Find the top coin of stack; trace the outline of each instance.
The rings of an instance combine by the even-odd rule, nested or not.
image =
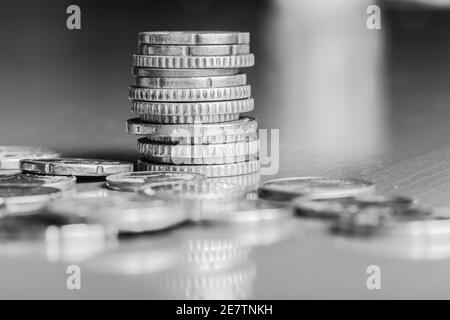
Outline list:
[[[143,32],[139,33],[138,53],[134,55],[132,73],[135,78],[135,86],[130,87],[131,110],[140,117],[127,121],[127,133],[144,136],[138,143],[139,151],[144,154],[146,159],[139,162],[139,170],[152,170],[175,171],[205,174],[207,176],[224,176],[251,173],[259,169],[258,158],[259,144],[256,133],[257,127],[256,119],[240,117],[240,113],[253,111],[254,103],[245,73],[240,72],[241,68],[254,66],[254,55],[250,53],[250,34],[245,32]]]

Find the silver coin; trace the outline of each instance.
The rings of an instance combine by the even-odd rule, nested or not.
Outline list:
[[[188,124],[211,123],[217,123],[222,122],[237,121],[240,117],[240,113],[234,114],[216,114],[210,115],[188,116],[175,116],[171,115],[169,116],[164,116],[148,114],[141,114],[140,119],[145,122],[153,123],[170,124]],[[153,140],[164,142],[168,140]]]
[[[225,76],[196,77],[181,77],[177,78],[171,77],[136,77],[135,82],[136,86],[140,87],[153,88],[203,88],[224,87],[239,86],[248,84],[245,72],[240,74]]]
[[[260,198],[281,201],[289,201],[298,196],[312,196],[326,198],[334,198],[358,195],[359,194],[370,193],[374,192],[375,188],[374,183],[358,179],[340,178],[310,177],[293,177],[291,178],[286,178],[270,180],[264,182],[258,191]]]
[[[54,158],[56,159],[22,160],[20,163],[20,169],[24,171],[41,174],[54,175],[92,176],[105,176],[118,173],[133,172],[133,164],[127,162],[106,160],[94,159],[68,158]]]
[[[174,184],[170,182],[163,182],[147,185],[141,188],[139,192],[145,195],[159,199],[174,200],[227,200],[240,199],[245,196],[244,190],[239,186],[221,182],[213,182],[206,180],[199,181],[187,181],[182,183]]]
[[[82,218],[88,223],[98,223],[110,227],[116,228],[119,232],[126,233],[140,233],[161,230],[169,228],[184,222],[188,219],[188,213],[183,205],[177,202],[169,202],[158,200],[154,200],[134,194],[123,194],[113,195],[103,198],[83,198],[65,199],[54,201],[48,204],[47,209],[51,214],[66,216],[74,216]]]
[[[213,203],[207,206],[204,205],[201,212],[190,218],[195,221],[199,221],[217,223],[253,223],[270,222],[276,220],[293,218],[293,209],[291,206],[276,204],[267,201],[255,200],[241,200],[237,201],[217,204]]]
[[[138,54],[147,55],[158,55],[181,56],[212,56],[235,55],[250,54],[250,47],[248,44],[232,45],[163,45],[150,45],[141,43],[138,47]]]
[[[138,149],[140,153],[144,154],[147,159],[154,162],[174,164],[216,164],[233,163],[257,159],[259,150],[259,139],[254,139],[240,142],[221,144],[187,145],[175,145],[154,143],[145,138],[138,139]]]
[[[213,45],[236,44],[248,44],[250,41],[250,34],[247,32],[221,31],[151,31],[147,32],[141,32],[137,35],[140,43],[154,44],[171,45]]]
[[[294,199],[293,203],[297,213],[303,216],[325,218],[339,218],[340,215],[350,213],[356,213],[363,209],[371,207],[376,208],[390,208],[393,210],[402,210],[407,209],[414,204],[414,200],[411,198],[403,196],[391,196],[369,195],[364,195],[362,196],[348,197],[332,199],[326,198],[325,199],[310,197],[299,197]]]
[[[178,103],[173,103],[169,102],[163,103],[158,103],[146,101],[139,101],[133,100],[131,103],[131,110],[133,113],[164,116],[182,116],[186,117],[191,116],[208,116],[220,114],[235,114],[248,112],[253,110],[254,106],[254,100],[250,97],[249,99],[209,102]]]
[[[156,124],[144,122],[136,118],[127,120],[127,133],[134,135],[145,135],[150,140],[159,142],[163,141],[167,143],[171,142],[177,144],[209,144],[231,142],[245,141],[248,137],[252,137],[256,135],[258,123],[254,118],[246,117],[242,117],[238,120],[229,122],[221,123],[191,124]]]
[[[42,209],[47,201],[60,197],[62,194],[61,190],[55,188],[39,186],[38,187],[12,186],[0,186],[0,201],[6,211],[4,214],[25,214],[38,211]]]
[[[180,69],[199,69],[240,68],[252,67],[255,63],[255,58],[253,54],[238,55],[230,56],[166,56],[144,55],[135,55],[133,57],[133,66],[147,68]]]
[[[14,169],[8,170],[1,170],[0,168],[0,179],[2,178],[14,176],[15,175],[21,173],[21,171],[19,170],[12,170]]]
[[[0,146],[0,169],[19,169],[19,164],[20,160],[25,159],[39,159],[59,157],[60,155],[59,151],[51,150],[46,148],[29,146]]]
[[[163,181],[171,181],[175,183],[182,181],[197,180],[204,179],[205,177],[199,174],[178,173],[174,173],[161,171],[147,171],[143,172],[137,172],[117,174],[106,177],[106,186],[114,190],[123,191],[136,191],[143,186],[147,184],[153,183],[157,183]]]
[[[172,68],[174,69],[156,68],[132,67],[132,75],[135,77],[178,77],[198,77],[219,76],[234,75],[239,73],[239,68],[208,69],[180,69]]]
[[[251,97],[251,87],[248,85],[244,85],[240,86],[192,89],[158,89],[135,87],[129,87],[129,99],[133,100],[172,102],[186,102],[219,101],[243,99]]]
[[[198,173],[208,177],[229,177],[257,173],[260,169],[260,165],[259,160],[254,160],[246,162],[217,165],[177,165],[154,163],[150,162],[143,158],[140,158],[137,163],[139,171],[164,171],[171,172],[194,173]]]
[[[36,187],[40,186],[51,187],[56,188],[62,190],[67,190],[76,187],[76,178],[72,176],[53,176],[43,175],[24,173],[17,173],[17,174],[6,176],[0,176],[0,186],[5,187],[21,186]]]

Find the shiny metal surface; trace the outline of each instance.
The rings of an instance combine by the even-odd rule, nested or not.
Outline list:
[[[268,2],[265,9],[231,0],[206,10],[212,20],[204,18],[180,20],[181,13],[170,20],[168,10],[135,10],[128,4],[111,4],[120,14],[98,8],[98,19],[106,24],[97,31],[87,28],[85,32],[94,40],[88,41],[80,34],[72,36],[59,26],[61,13],[56,9],[49,25],[35,18],[34,22],[39,28],[8,22],[24,33],[34,31],[37,36],[29,39],[22,52],[33,52],[24,65],[12,59],[18,54],[17,34],[10,33],[10,27],[0,30],[5,39],[16,45],[15,50],[4,49],[0,65],[3,69],[0,79],[3,86],[0,133],[7,143],[45,145],[58,148],[67,156],[136,159],[134,138],[122,133],[123,121],[129,114],[123,89],[129,82],[129,51],[135,31],[142,29],[142,22],[161,16],[161,27],[171,24],[188,29],[212,24],[215,18],[220,26],[239,20],[239,29],[252,31],[252,47],[259,61],[248,73],[255,101],[255,112],[261,128],[280,129],[280,170],[276,176],[263,176],[261,180],[293,176],[338,176],[358,178],[376,182],[378,192],[406,195],[428,205],[450,206],[450,125],[450,108],[449,11],[418,11],[415,15],[394,9],[383,11],[385,24],[381,31],[369,31],[365,26],[367,2],[358,0],[328,1],[306,0]],[[322,222],[296,218],[292,221],[241,229],[193,227],[128,240],[77,263],[82,269],[82,290],[67,290],[65,286],[67,262],[48,259],[45,241],[0,241],[0,298],[133,298],[142,299],[198,297],[203,298],[358,298],[362,299],[391,298],[448,298],[450,293],[450,240],[444,236],[431,239],[427,237],[364,239],[333,236]],[[375,264],[381,267],[382,290],[367,290],[367,267]],[[23,74],[16,69],[36,71],[27,74],[36,85],[35,91],[23,96],[21,85]],[[0,13],[14,17],[22,14],[33,20],[36,11],[25,12],[18,6]],[[97,57],[108,48],[123,50],[102,60]],[[102,183],[83,183],[78,186],[81,190],[92,191]],[[233,257],[224,261],[209,255],[211,247],[218,248],[217,257]],[[193,285],[197,278],[212,284],[207,288]],[[71,120],[55,122],[47,118],[51,111],[55,117]],[[141,23],[122,20],[124,12]],[[71,84],[54,80],[71,79]],[[51,29],[54,37],[45,37]],[[17,122],[24,131],[17,132]],[[107,273],[104,266],[114,268]],[[24,117],[24,111],[34,116]],[[59,50],[53,50],[56,42]]]

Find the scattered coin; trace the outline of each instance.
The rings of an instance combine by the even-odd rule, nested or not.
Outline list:
[[[58,151],[48,149],[40,147],[26,146],[0,146],[0,169],[19,169],[19,164],[20,160],[25,159],[39,159],[59,157],[61,155]]]
[[[150,88],[167,88],[178,89],[201,88],[229,87],[246,85],[247,81],[246,74],[244,73],[239,74],[222,76],[196,77],[136,77],[135,82],[136,86]]]
[[[245,162],[236,163],[219,165],[177,165],[153,163],[149,162],[145,159],[138,159],[138,171],[162,171],[171,172],[194,173],[198,173],[208,177],[227,177],[239,175],[244,175],[258,172],[260,168],[259,160],[253,160]]]
[[[136,191],[143,186],[147,184],[162,182],[166,182],[171,181],[175,183],[180,181],[197,180],[204,179],[205,177],[199,174],[185,173],[180,173],[157,171],[146,171],[144,172],[136,172],[126,173],[111,175],[106,178],[106,184],[109,188],[120,191]]]
[[[50,213],[65,216],[69,216],[81,217],[87,223],[98,223],[110,227],[115,228],[122,233],[140,233],[161,230],[169,228],[184,222],[188,219],[188,213],[185,207],[181,203],[156,200],[134,194],[123,194],[113,195],[103,198],[95,198],[89,197],[85,198],[63,199],[52,202],[48,204],[47,209]]]
[[[0,186],[0,204],[6,211],[3,213],[7,215],[12,214],[26,214],[37,211],[42,209],[48,201],[61,196],[62,194],[61,190],[52,187],[36,186],[31,187],[21,186]]]
[[[33,160],[29,159],[20,161],[20,169],[27,172],[50,175],[61,175],[65,176],[69,175],[78,176],[105,176],[118,173],[133,172],[133,164],[128,162],[92,159],[70,158],[57,158],[53,159],[47,159]]]
[[[43,175],[24,173],[11,174],[13,175],[3,176],[0,175],[0,187],[6,187],[23,186],[34,187],[43,186],[56,188],[62,190],[67,190],[75,187],[77,181],[75,177],[71,176],[53,176]]]
[[[250,34],[247,32],[236,32],[214,31],[152,31],[150,32],[140,32],[138,36],[140,43],[168,45],[213,45],[236,44],[248,44],[250,41]]]
[[[214,56],[237,55],[250,54],[250,46],[247,44],[233,45],[235,44],[227,45],[150,45],[141,43],[138,47],[138,54],[147,55],[158,55],[181,56]]]
[[[309,196],[325,198],[336,198],[350,196],[367,193],[371,193],[375,190],[374,183],[358,179],[338,178],[310,177],[293,177],[291,178],[286,178],[270,180],[264,182],[258,191],[260,198],[278,201],[289,201],[298,196]]]

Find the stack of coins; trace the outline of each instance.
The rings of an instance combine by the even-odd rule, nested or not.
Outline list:
[[[132,74],[135,78],[135,85],[130,87],[131,111],[140,116],[127,121],[127,133],[142,136],[138,141],[138,150],[144,157],[138,160],[138,171],[167,171],[202,174],[207,177],[226,177],[254,173],[259,171],[257,125],[256,119],[239,115],[253,110],[254,102],[251,96],[251,89],[247,82],[246,74],[241,72],[242,68],[254,66],[254,55],[250,53],[249,42],[249,33],[235,32],[141,32],[139,36],[138,54],[134,54]]]

